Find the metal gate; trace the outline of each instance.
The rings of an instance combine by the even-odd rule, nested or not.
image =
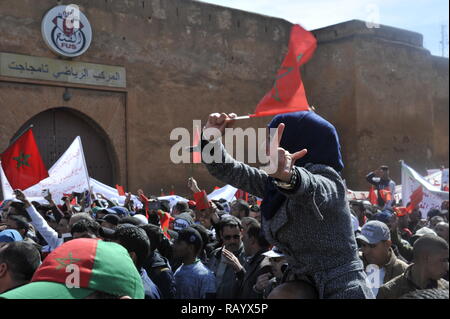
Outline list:
[[[113,165],[109,144],[105,133],[91,120],[80,113],[66,108],[56,108],[41,113],[35,116],[22,126],[13,139],[24,130],[32,124],[34,125],[33,130],[40,152],[47,169],[51,167],[67,149],[77,136],[81,137],[84,152],[89,174],[89,176],[106,184],[112,186],[115,180]]]

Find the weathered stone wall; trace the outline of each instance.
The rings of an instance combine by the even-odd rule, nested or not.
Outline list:
[[[246,114],[252,112],[259,100],[271,86],[287,46],[291,24],[283,20],[187,0],[81,0],[76,2],[91,22],[94,34],[91,48],[76,61],[124,66],[127,71],[127,89],[122,91],[76,86],[71,102],[64,102],[61,89],[51,83],[32,81],[27,85],[37,86],[42,94],[32,90],[14,97],[0,85],[0,106],[3,113],[11,112],[14,122],[4,116],[0,116],[0,147],[4,148],[19,127],[37,112],[60,106],[72,107],[88,115],[102,127],[110,139],[118,159],[118,182],[134,192],[139,187],[156,194],[162,186],[167,192],[172,184],[179,193],[188,194],[186,179],[193,174],[206,190],[218,184],[201,165],[170,163],[169,150],[175,142],[169,139],[171,130],[176,127],[192,128],[192,119],[205,120],[209,113],[219,111]],[[393,167],[393,175],[399,183],[398,159],[402,159],[422,169],[448,163],[448,59],[433,58],[421,46],[422,40],[419,34],[390,28],[367,29],[362,22],[353,21],[314,31],[319,43],[315,56],[302,70],[310,103],[317,106],[318,112],[335,124],[340,134],[346,166],[344,174],[352,189],[365,188],[363,174],[383,163]],[[0,52],[5,52],[57,58],[46,46],[40,32],[41,20],[48,10],[58,4],[69,4],[73,1],[35,0],[0,1]],[[242,121],[243,126],[264,127],[270,118]],[[0,77],[0,81],[14,85],[10,79]],[[28,103],[33,99],[43,99],[39,102]]]

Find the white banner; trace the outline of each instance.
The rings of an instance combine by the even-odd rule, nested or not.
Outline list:
[[[81,193],[89,189],[90,182],[86,165],[81,141],[81,137],[77,137],[66,151],[53,166],[49,169],[49,177],[43,180],[39,183],[23,191],[30,200],[42,202],[43,198],[42,193],[42,189],[49,189],[55,203],[62,204],[61,198],[66,194],[70,194],[73,192],[77,192]],[[13,191],[2,169],[1,168],[2,187],[4,199],[10,199],[15,198]]]
[[[403,162],[402,163],[402,193],[403,205],[406,206],[410,200],[411,194],[421,186],[423,190],[423,199],[419,206],[422,214],[422,218],[426,219],[428,211],[433,208],[437,208],[440,209],[442,202],[449,199],[449,193],[447,192],[441,191],[439,186],[435,186],[433,185],[410,167]]]
[[[182,202],[186,202],[186,204],[189,200],[180,196],[176,195],[169,195],[171,196],[166,196],[158,197],[158,200],[164,200],[169,201],[170,208],[172,211],[173,206],[175,206],[179,201]]]
[[[207,196],[209,201],[210,200],[217,200],[224,199],[230,202],[232,201],[238,189],[230,185],[227,185],[223,187],[214,191]]]

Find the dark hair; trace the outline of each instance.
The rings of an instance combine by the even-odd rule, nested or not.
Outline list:
[[[250,207],[250,211],[255,212],[260,212],[261,210],[259,206],[257,205],[253,205]]]
[[[241,199],[237,200],[235,200],[237,201],[233,204],[238,206],[239,211],[244,211],[244,213],[245,217],[249,216],[250,208],[249,209],[249,204],[245,201]]]
[[[192,224],[190,227],[198,231],[202,239],[203,244],[201,248],[204,249],[209,242],[209,236],[207,230],[203,225],[199,224]]]
[[[164,234],[161,228],[155,225],[151,224],[147,224],[145,225],[138,226],[145,231],[150,242],[150,251],[152,252],[156,250],[157,248],[159,251],[164,235]]]
[[[221,219],[218,225],[219,229],[219,232],[222,233],[224,228],[227,227],[232,227],[230,228],[237,227],[241,230],[243,229],[241,221],[237,218],[233,216],[231,216]]]
[[[95,221],[91,219],[83,218],[73,224],[71,228],[71,231],[72,237],[74,233],[81,233],[88,232],[95,235],[97,238],[99,234],[100,225]]]
[[[166,200],[159,200],[160,204],[160,209],[165,212],[170,212],[170,202]]]
[[[429,220],[434,217],[436,216],[440,216],[442,213],[440,209],[433,208],[428,211],[427,216],[428,220]]]
[[[258,245],[262,248],[268,248],[271,246],[270,245],[264,236],[264,234],[260,225],[259,224],[255,224],[251,223],[247,231],[247,236],[253,238],[257,239]]]
[[[11,242],[3,246],[3,251],[0,247],[0,263],[6,263],[13,279],[16,281],[24,281],[28,282],[31,280],[34,273],[39,266],[41,261],[40,253],[36,247],[32,244],[23,240],[18,242]]]
[[[175,206],[175,207],[178,211],[183,212],[189,209],[189,206],[187,202],[183,201],[178,201],[176,205]]]
[[[244,225],[248,224],[250,226],[254,225],[259,226],[260,224],[255,218],[251,217],[243,217],[241,220],[241,224]]]
[[[135,226],[139,226],[141,223],[141,221],[140,220],[136,218],[131,216],[126,216],[128,217],[124,217],[119,220],[119,224],[130,224]]]
[[[198,235],[199,239],[200,240],[196,240],[193,242],[189,242],[185,240],[184,241],[189,245],[193,246],[194,250],[195,256],[199,255],[204,246],[204,244],[201,233],[199,233],[197,229],[194,229],[191,224],[191,226],[185,228],[179,231],[179,241],[181,238],[185,238],[185,233],[190,234],[195,234],[196,238]]]
[[[417,262],[419,258],[426,252],[435,253],[439,251],[445,250],[449,250],[449,245],[445,240],[438,236],[431,234],[426,235],[422,236],[414,242],[413,249],[413,261]]]
[[[12,206],[15,210],[15,214],[13,215],[19,215],[24,217],[28,220],[26,221],[31,221],[31,218],[25,208],[25,204],[21,202],[12,202],[10,205],[11,208]]]
[[[134,252],[137,258],[136,263],[136,267],[139,271],[142,267],[144,262],[149,255],[150,251],[150,242],[148,237],[145,231],[141,228],[137,227],[133,225],[119,225],[116,230],[114,234],[114,240],[121,244],[122,246],[126,248],[129,253]]]
[[[12,215],[8,215],[8,218],[12,220],[17,224],[18,230],[25,230],[25,236],[30,229],[30,226],[27,220],[24,216],[13,214]]]
[[[449,299],[449,290],[447,289],[440,289],[434,288],[436,289],[431,289],[415,290],[406,294],[405,294],[398,299]]]

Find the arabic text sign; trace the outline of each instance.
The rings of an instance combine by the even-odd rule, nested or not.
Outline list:
[[[61,60],[6,53],[0,53],[0,75],[5,76],[32,79],[72,83],[126,88],[126,70],[122,67]]]

